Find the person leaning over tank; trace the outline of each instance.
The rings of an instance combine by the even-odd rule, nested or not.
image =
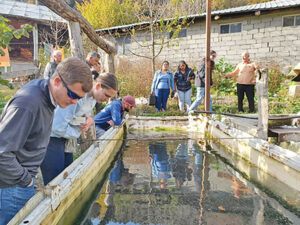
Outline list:
[[[238,108],[239,112],[244,112],[243,105],[244,94],[246,94],[249,104],[249,112],[252,113],[255,111],[254,100],[254,93],[255,95],[254,89],[256,81],[255,80],[255,70],[259,69],[257,63],[250,60],[250,56],[248,52],[243,52],[242,57],[243,62],[238,64],[235,70],[231,73],[224,74],[223,73],[222,78],[237,76],[238,76],[237,81],[237,86],[238,104]]]
[[[124,112],[130,112],[132,109],[137,107],[135,103],[135,99],[131,96],[126,96],[121,99],[115,100],[108,105],[95,116],[94,121],[95,119],[96,133],[96,137],[98,138],[104,134],[110,127],[114,126],[118,126],[122,123],[124,116]]]
[[[57,105],[64,108],[71,104],[76,104],[78,100],[91,90],[92,86],[92,78],[90,70],[86,63],[75,57],[70,57],[61,62],[50,79],[37,79],[30,82],[21,88],[6,105],[3,111],[0,121],[0,201],[0,225],[7,224],[10,220],[26,203],[34,194],[34,181],[39,167],[43,160],[50,137],[52,123],[54,114],[54,110]]]
[[[78,139],[81,133],[86,131],[91,127],[94,122],[93,117],[91,119],[92,111],[96,103],[101,103],[116,95],[118,87],[117,77],[114,74],[104,73],[94,80],[93,87],[89,93],[84,98],[80,99],[76,105],[71,105],[66,108],[57,107],[55,111],[50,140],[44,160],[41,167],[44,183],[46,185],[54,178],[73,162],[73,152],[67,152],[65,147],[68,139]]]

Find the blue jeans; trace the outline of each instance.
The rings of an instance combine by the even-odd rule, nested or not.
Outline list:
[[[67,167],[73,162],[73,153],[69,153],[65,152],[65,147],[66,139],[64,138],[59,138],[51,137],[47,149],[45,157],[41,165],[41,169],[43,177],[44,183],[44,185],[46,185],[53,179],[58,175]]]
[[[170,93],[170,89],[157,89],[155,90],[156,102],[156,111],[166,110],[167,103],[168,97]]]
[[[101,137],[101,136],[107,131],[98,126],[95,126],[96,130],[96,137],[97,139]]]
[[[191,104],[191,100],[192,88],[188,89],[190,90],[184,91],[177,90],[179,103],[179,107],[180,111],[184,111],[184,103],[188,104],[187,105],[187,109],[189,108]]]
[[[204,100],[205,94],[205,88],[203,87],[197,87],[197,93],[195,101],[194,101],[188,110],[189,111],[196,109],[199,105],[200,103],[201,105],[203,98]],[[210,97],[210,111],[212,111],[212,101]]]
[[[25,188],[19,187],[0,188],[0,225],[6,225],[18,212],[34,194],[34,177],[33,180],[33,185],[30,186]]]

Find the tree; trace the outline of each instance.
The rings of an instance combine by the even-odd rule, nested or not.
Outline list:
[[[23,36],[29,38],[29,34],[32,30],[32,26],[27,24],[21,25],[21,28],[19,29],[14,28],[13,26],[8,24],[10,20],[1,16],[0,17],[0,55],[4,56],[5,54],[3,50],[2,49],[8,48],[10,51],[10,49],[9,45],[12,39],[15,38],[19,39]],[[5,80],[0,77],[0,84],[3,85],[7,86],[11,88],[13,87],[11,86],[9,82]]]
[[[172,0],[167,4],[171,4],[176,11],[176,14],[182,16],[186,15],[199,14],[205,11],[206,0]]]
[[[248,0],[248,5],[255,4],[264,3],[265,2],[274,1],[272,0]]]
[[[146,27],[141,27],[140,30],[145,30],[145,35],[150,37],[150,43],[145,40],[141,43],[135,39],[136,30],[132,29],[128,30],[129,33],[134,41],[142,48],[150,49],[150,54],[142,55],[136,53],[132,51],[129,51],[134,55],[140,57],[146,58],[151,60],[152,68],[152,75],[155,71],[155,67],[156,59],[160,54],[165,46],[170,45],[178,44],[178,39],[174,44],[174,41],[178,36],[181,30],[189,25],[192,21],[188,22],[187,17],[180,17],[175,14],[180,4],[166,4],[165,1],[157,0],[144,0],[141,4],[141,9],[138,13],[137,16],[140,22],[148,22]]]
[[[80,13],[80,12],[72,8],[63,0],[40,0],[44,5],[60,16],[69,21],[78,22],[82,31],[85,32],[89,39],[102,49],[108,54],[112,54],[116,52],[116,49],[107,41],[98,35],[97,35],[95,31],[91,25]]]
[[[40,33],[41,42],[44,42],[50,44],[54,44],[54,46],[59,46],[61,47],[65,45],[66,43],[66,39],[65,37],[68,31],[68,29],[67,24],[60,22],[53,20],[55,21],[48,21],[47,24],[48,26],[41,28],[39,33]]]
[[[139,55],[132,51],[129,51],[134,55],[152,60],[152,71],[155,72],[155,60],[166,45],[170,45],[172,41],[176,38],[183,27],[188,26],[187,19],[185,18],[181,19],[178,17],[187,13],[186,9],[192,9],[193,7],[186,7],[189,4],[202,2],[205,0],[141,0],[137,1],[129,0],[125,0],[121,1],[117,0],[93,0],[84,2],[82,5],[77,4],[78,9],[93,26],[95,28],[104,28],[140,22],[146,22],[145,25],[139,29],[145,31],[146,35],[150,37],[151,41],[149,42],[145,41],[141,43],[135,39],[136,29],[127,29],[124,33],[128,36],[141,47],[149,49],[149,54],[145,55]],[[116,33],[111,36],[115,38],[120,37],[120,34]],[[199,9],[201,8],[194,7],[194,8]],[[168,35],[172,33],[170,37]],[[125,42],[126,38],[123,39]]]
[[[213,10],[220,10],[230,8],[242,6],[254,4],[262,3],[270,1],[274,1],[272,0],[217,0],[219,1],[214,1],[212,2],[212,6]]]
[[[125,0],[120,2],[119,0],[92,0],[90,1],[86,1],[81,4],[76,3],[77,8],[81,13],[89,22],[93,27],[94,29],[98,29],[121,25],[134,23],[138,21],[134,13],[139,10],[140,5],[138,1],[130,0]]]
[[[14,28],[13,26],[8,24],[8,23],[10,20],[1,16],[0,17],[0,55],[4,56],[3,55],[5,54],[3,50],[1,48],[5,49],[6,48],[8,47],[10,49],[9,45],[12,39],[15,38],[19,39],[23,36],[29,38],[29,34],[32,30],[32,26],[27,24],[21,25],[21,28],[19,29]]]

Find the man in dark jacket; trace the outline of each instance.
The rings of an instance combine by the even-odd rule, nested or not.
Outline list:
[[[59,64],[51,79],[40,79],[34,80],[22,87],[5,106],[0,121],[0,204],[0,225],[7,224],[12,217],[19,211],[34,194],[34,178],[37,173],[38,168],[43,160],[49,140],[55,107],[58,105],[63,108],[71,104],[76,104],[79,99],[92,89],[92,76],[89,68],[86,63],[77,58],[73,57],[65,60]]]
[[[206,77],[205,70],[206,72],[205,66],[206,68],[205,58],[204,58],[201,63],[198,69],[198,71],[195,78],[195,85],[197,89],[197,93],[195,101],[192,104],[189,108],[188,111],[189,112],[195,109],[201,104],[203,99],[205,96],[205,81]],[[210,53],[211,66],[210,71],[210,83],[211,87],[213,83],[212,80],[212,70],[216,69],[215,68],[215,63],[214,61],[216,57],[216,52],[212,50]],[[212,102],[210,97],[210,111],[212,111]]]

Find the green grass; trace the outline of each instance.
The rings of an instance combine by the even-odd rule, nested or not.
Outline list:
[[[9,101],[10,98],[14,95],[17,90],[18,89],[13,89],[3,88],[5,89],[0,89],[0,116],[2,112],[5,105],[7,101]]]

